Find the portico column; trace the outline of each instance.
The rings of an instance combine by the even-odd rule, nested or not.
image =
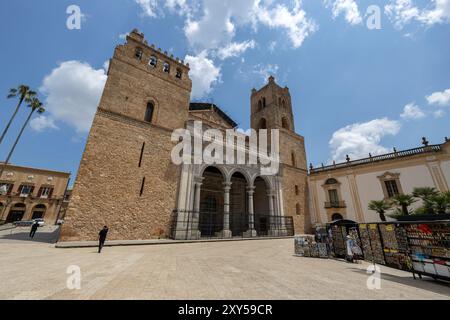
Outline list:
[[[196,239],[200,238],[201,234],[199,228],[200,203],[201,199],[201,188],[203,183],[201,182],[203,179],[200,180],[195,182],[194,187],[195,185],[194,198],[194,210],[192,214],[192,221],[191,234],[190,238],[192,239]]]
[[[274,235],[275,223],[275,219],[274,214],[275,216],[274,209],[274,200],[273,193],[271,192],[267,194],[269,202],[269,215],[270,213],[269,222],[269,234],[273,236]]]
[[[252,186],[251,187],[247,187],[248,201],[248,205],[249,225],[249,230],[245,233],[245,237],[253,237],[257,236],[257,233],[254,226],[254,198],[255,188],[256,187]]]
[[[230,219],[229,214],[230,202],[230,198],[231,182],[225,182],[223,183],[224,189],[224,209],[223,228],[223,232],[222,236],[225,238],[231,238],[232,236],[230,229]]]

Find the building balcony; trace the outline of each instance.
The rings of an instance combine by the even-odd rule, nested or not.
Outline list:
[[[345,201],[334,201],[330,202],[325,202],[325,208],[346,208],[346,206]]]

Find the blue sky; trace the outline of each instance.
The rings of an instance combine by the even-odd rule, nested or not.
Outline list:
[[[348,154],[353,158],[385,152],[395,147],[399,150],[419,146],[422,136],[427,136],[431,143],[441,143],[450,133],[450,0],[387,0],[383,1],[325,0],[281,1],[246,0],[235,1],[201,0],[76,0],[68,1],[38,0],[0,1],[0,71],[0,128],[4,127],[15,106],[15,101],[6,99],[9,88],[24,83],[40,90],[40,95],[48,110],[43,117],[34,119],[26,131],[12,159],[14,164],[76,172],[84,147],[91,119],[105,80],[104,64],[111,56],[116,45],[122,42],[125,34],[135,28],[144,32],[148,41],[191,63],[191,76],[194,82],[193,100],[212,101],[220,106],[244,129],[248,129],[250,112],[249,102],[251,88],[260,88],[271,73],[279,84],[290,88],[294,106],[296,131],[305,136],[308,161],[316,165],[342,159]],[[0,149],[0,159],[4,159],[28,111],[24,106]],[[78,5],[83,15],[80,30],[69,30],[66,26],[68,5]],[[381,29],[368,30],[366,11],[370,5],[378,5],[381,13]]]

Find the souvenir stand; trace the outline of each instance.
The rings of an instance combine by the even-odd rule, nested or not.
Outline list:
[[[406,232],[408,245],[413,267],[412,273],[420,276],[424,275],[429,276],[435,279],[440,279],[450,281],[450,221],[443,222],[428,222],[409,224],[405,224],[404,228]]]
[[[359,224],[359,232],[361,240],[363,252],[365,260],[376,263],[380,264],[385,265],[385,260],[383,248],[381,236],[379,231],[378,224],[372,223],[374,224]]]
[[[412,267],[411,258],[410,260],[409,253],[407,243],[407,239],[405,230],[400,224],[390,223],[383,223],[378,225],[379,230],[381,234],[381,238],[383,247],[385,262],[387,266],[407,271],[410,271]]]

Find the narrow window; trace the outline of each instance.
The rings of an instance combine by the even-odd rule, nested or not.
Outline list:
[[[300,203],[299,205],[297,202],[296,207],[296,215],[300,215],[301,213]]]
[[[329,193],[329,197],[331,205],[334,206],[334,207],[339,205],[339,199],[338,194],[336,189],[331,189],[327,192]]]
[[[261,111],[262,109],[262,102],[260,99],[258,102],[258,111]]]
[[[140,157],[139,162],[139,163],[138,167],[140,168],[142,163],[143,155],[145,147],[145,143],[144,141],[141,149]]]
[[[181,79],[182,77],[182,71],[179,67],[178,69],[177,67],[176,78]]]
[[[170,71],[170,67],[169,63],[165,62],[164,61],[163,70],[164,72],[169,73]]]
[[[157,58],[155,56],[151,56],[149,62],[149,64],[150,66],[155,68],[157,65]]]
[[[259,125],[259,129],[267,129],[267,123],[265,118],[262,118],[260,121]]]
[[[298,195],[299,195],[299,189],[298,185],[295,185],[295,194]]]
[[[263,104],[262,102],[263,105],[263,108],[267,107],[266,106],[266,99],[264,96],[263,100]]]
[[[140,194],[140,196],[142,196],[144,191],[145,181],[145,177],[143,177],[141,185]]]
[[[147,122],[151,123],[152,121],[153,114],[154,110],[154,106],[150,101],[147,105],[145,116],[144,120]]]
[[[389,198],[391,198],[399,194],[398,188],[397,184],[395,180],[388,180],[384,182],[386,183],[385,184],[386,188]]]
[[[135,58],[139,60],[141,60],[143,55],[143,52],[141,48],[136,48],[135,54]]]
[[[282,119],[282,128],[290,130],[289,129],[289,125],[287,120],[284,116]]]
[[[291,153],[291,158],[292,166],[296,167],[294,166],[296,166],[296,161],[294,152]]]

